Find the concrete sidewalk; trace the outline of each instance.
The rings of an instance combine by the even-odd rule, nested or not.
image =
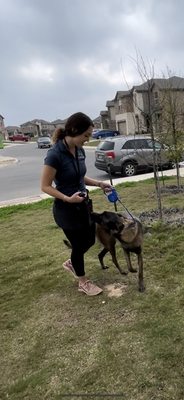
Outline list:
[[[0,202],[0,208],[9,206],[14,205],[25,204],[34,203],[40,201],[44,199],[50,198],[50,196],[46,194],[42,193],[38,195],[14,199]],[[114,179],[113,182],[114,186],[115,186],[121,183],[130,182],[134,182],[141,181],[152,178],[154,177],[153,173],[147,173],[145,174],[137,175],[130,177],[122,177]],[[170,170],[164,171],[164,176],[176,176],[176,172],[175,168]],[[89,186],[87,187],[89,191],[93,191],[99,189],[98,187],[93,187]],[[184,178],[184,168],[180,167],[180,176]],[[104,181],[109,183],[109,179],[108,179]],[[160,175],[161,177],[161,172]]]

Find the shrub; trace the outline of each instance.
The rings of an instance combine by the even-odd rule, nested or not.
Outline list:
[[[0,133],[0,149],[3,149],[4,148],[3,137]]]

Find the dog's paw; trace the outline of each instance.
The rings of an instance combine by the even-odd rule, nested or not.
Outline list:
[[[105,270],[109,268],[108,266],[103,266],[102,269]]]
[[[129,273],[125,271],[120,270],[122,271],[120,271],[121,275],[127,275]]]
[[[144,284],[141,284],[139,287],[139,292],[143,293],[145,291],[145,287]]]
[[[133,268],[128,271],[132,273],[137,273],[137,269],[133,269]]]

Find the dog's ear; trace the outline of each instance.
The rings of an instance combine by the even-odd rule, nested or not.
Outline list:
[[[102,224],[108,229],[112,231],[119,231],[119,224],[120,220],[119,215],[113,212],[104,211],[102,214]]]
[[[108,222],[113,221],[116,219],[116,215],[114,212],[106,211],[105,211],[101,214],[102,218],[102,222],[105,224],[110,223]]]

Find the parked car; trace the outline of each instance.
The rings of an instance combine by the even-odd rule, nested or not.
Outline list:
[[[92,138],[99,139],[105,138],[108,137],[112,137],[120,135],[119,131],[113,130],[106,130],[103,129],[99,130],[93,130],[92,134]]]
[[[53,145],[52,144],[50,137],[39,137],[37,141],[38,148],[49,148]]]
[[[146,137],[143,135],[129,136],[124,136],[113,138],[109,138],[99,144],[96,149],[95,154],[95,167],[100,170],[107,172],[109,172],[109,165],[112,174],[120,173],[123,176],[131,176],[135,175],[139,171],[147,171],[153,169],[153,143],[151,137]],[[155,140],[155,146],[157,154],[158,166],[164,168],[172,168],[173,163],[169,160],[168,155],[168,151],[166,147],[162,144],[159,141]]]
[[[12,141],[22,141],[27,142],[31,139],[30,138],[29,136],[26,136],[22,134],[17,134],[15,135],[9,136],[9,140]]]

